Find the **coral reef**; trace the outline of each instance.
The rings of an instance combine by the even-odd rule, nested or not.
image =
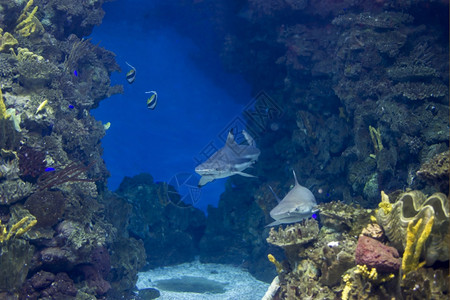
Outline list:
[[[124,279],[111,277],[108,265],[110,247],[114,248],[114,240],[118,229],[106,220],[99,203],[106,188],[107,171],[101,156],[102,151],[100,141],[105,132],[101,122],[97,122],[88,112],[102,100],[123,90],[121,86],[111,87],[110,73],[120,70],[112,53],[93,44],[88,40],[82,40],[83,35],[91,32],[94,24],[98,24],[103,16],[101,8],[103,1],[79,2],[30,0],[2,3],[0,11],[0,188],[1,219],[0,267],[3,271],[0,280],[0,299],[32,298],[74,299],[76,295],[85,299],[104,297],[113,289],[117,295],[127,294],[135,285],[137,269],[143,265],[142,245],[127,236],[121,238],[121,243],[132,243],[135,248],[127,250],[133,255],[133,266],[121,255],[120,259],[112,259],[115,270],[126,269],[121,275]],[[120,288],[111,288],[119,282]]]

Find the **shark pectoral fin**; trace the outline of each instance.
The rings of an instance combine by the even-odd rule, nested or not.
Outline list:
[[[235,173],[245,177],[258,177],[256,176],[242,172],[237,172]]]
[[[279,220],[277,220],[265,226],[266,227],[271,227],[282,224]]]
[[[199,181],[198,186],[199,187],[201,187],[214,180],[214,178],[210,176],[202,176]]]

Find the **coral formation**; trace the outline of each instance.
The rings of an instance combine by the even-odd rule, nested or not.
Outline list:
[[[434,217],[434,224],[432,227],[423,256],[425,258],[427,265],[431,265],[438,260],[445,261],[449,260],[448,250],[450,238],[449,227],[448,198],[443,194],[437,193],[427,197],[419,191],[412,191],[399,194],[392,206],[392,210],[387,214],[381,209],[378,210],[376,216],[378,224],[382,226],[387,237],[393,246],[403,252],[408,242],[408,228],[409,224],[416,225],[419,221],[424,224],[429,224],[430,220]],[[419,230],[422,232],[423,228]]]
[[[378,272],[390,273],[394,273],[398,271],[400,267],[400,261],[398,252],[395,248],[387,246],[380,242],[372,238],[368,237],[364,235],[360,235],[357,245],[355,253],[355,261],[357,265],[364,265],[370,268],[374,268]]]
[[[64,211],[66,202],[63,195],[60,191],[43,191],[34,193],[29,197],[27,199],[24,205],[24,208],[28,209],[32,215],[36,216],[37,222],[37,226],[42,227],[50,227],[54,225],[62,218]]]
[[[414,221],[410,221],[407,228],[406,244],[404,254],[403,252],[402,267],[402,271],[404,275],[410,272],[418,269],[425,265],[425,261],[420,263],[419,261],[424,245],[428,238],[431,232],[434,222],[434,216],[431,216],[427,222],[427,223],[422,225],[423,218],[418,219],[416,223]]]
[[[4,29],[0,28],[0,52],[9,52],[14,46],[18,44],[18,42],[11,33],[7,32],[3,32],[3,30]]]
[[[437,186],[441,190],[448,193],[449,181],[449,171],[450,161],[449,163],[450,155],[450,151],[446,151],[436,155],[428,161],[421,165],[420,169],[416,172],[417,176],[423,178],[430,183]]]
[[[281,247],[285,247],[301,245],[308,244],[316,239],[319,232],[319,226],[317,221],[313,219],[308,219],[301,223],[297,223],[292,225],[285,226],[287,227],[283,229],[281,226],[276,230],[272,227],[269,233],[269,237],[267,238],[267,242]]]

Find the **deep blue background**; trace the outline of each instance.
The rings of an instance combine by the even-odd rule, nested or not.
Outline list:
[[[224,146],[216,138],[242,111],[245,104],[251,101],[250,89],[239,76],[227,73],[222,69],[218,52],[213,50],[214,34],[210,26],[205,26],[205,20],[194,21],[197,17],[192,11],[177,9],[177,5],[166,5],[175,1],[166,1],[120,0],[104,4],[106,14],[102,24],[96,28],[91,36],[93,42],[115,53],[123,72],[114,74],[112,78],[113,84],[124,84],[124,94],[114,96],[101,102],[100,106],[93,111],[93,115],[104,123],[111,122],[111,126],[102,142],[106,164],[111,174],[107,184],[111,190],[115,190],[125,176],[133,176],[142,172],[150,173],[156,181],[169,181],[178,173],[194,173],[194,169],[203,149],[212,141],[218,147]],[[204,210],[208,204],[216,205],[224,188],[224,180],[220,180],[202,187],[202,196],[196,206]],[[154,111],[147,109],[146,100],[148,96],[145,91],[155,90],[158,94],[158,104]],[[125,75],[129,69],[125,61],[137,68],[136,81],[131,85],[126,82]],[[181,32],[179,28],[185,28],[187,32]],[[188,36],[195,37],[195,42]]]

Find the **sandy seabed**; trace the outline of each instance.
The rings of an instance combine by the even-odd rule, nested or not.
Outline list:
[[[270,285],[258,280],[251,276],[251,274],[239,268],[228,265],[216,264],[204,264],[198,262],[186,263],[174,266],[160,268],[138,273],[137,289],[154,288],[159,289],[161,296],[157,299],[166,300],[246,300],[252,300],[261,299]],[[182,292],[176,292],[164,290],[158,287],[158,281],[183,278],[184,277],[200,277],[224,284],[224,293],[204,293]]]

